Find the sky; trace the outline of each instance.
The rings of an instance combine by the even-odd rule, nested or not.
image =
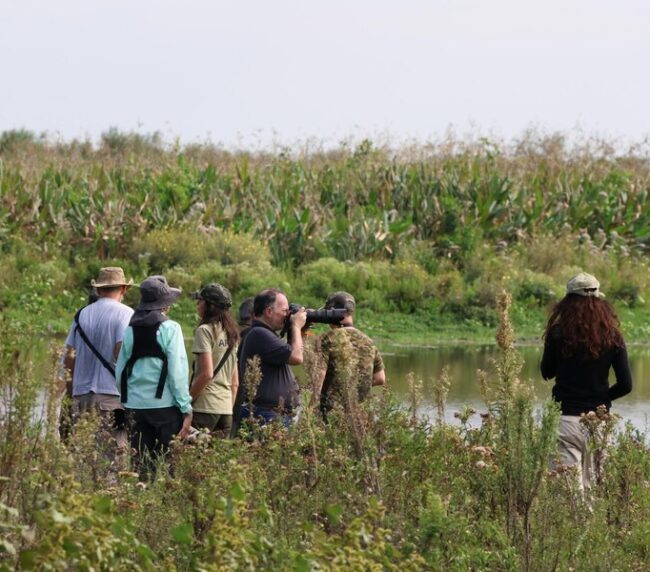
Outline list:
[[[141,133],[160,132],[166,141],[203,142],[242,147],[313,140],[328,142],[365,137],[428,142],[450,132],[514,139],[528,129],[565,133],[580,132],[617,140],[642,141],[650,135],[650,3],[646,0],[163,0],[0,0],[0,130],[24,128],[58,139],[97,138],[110,127]]]

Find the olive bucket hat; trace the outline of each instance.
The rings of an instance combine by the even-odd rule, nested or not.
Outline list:
[[[140,285],[140,289],[141,301],[136,310],[160,310],[169,306],[175,302],[180,297],[182,290],[179,288],[173,288],[169,286],[165,277],[160,275],[148,277]]]
[[[601,298],[606,296],[599,290],[600,284],[598,280],[594,276],[587,273],[582,272],[568,280],[566,291],[567,294],[577,294],[583,296],[589,296]]]
[[[217,283],[211,283],[202,287],[200,291],[195,292],[191,294],[191,297],[196,300],[203,300],[217,307],[225,309],[232,307],[232,296],[228,289]]]
[[[339,291],[329,295],[325,303],[325,309],[345,309],[349,314],[353,314],[355,310],[356,304],[354,297],[350,294],[343,291]]]

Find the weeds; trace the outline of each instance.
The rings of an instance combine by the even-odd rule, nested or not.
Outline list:
[[[564,476],[547,472],[548,459],[553,455],[558,411],[551,404],[536,416],[525,384],[503,376],[519,376],[506,322],[500,328],[503,354],[497,369],[483,375],[487,393],[496,396],[480,427],[427,423],[396,404],[387,392],[359,403],[353,375],[343,403],[322,422],[308,407],[291,431],[271,424],[259,440],[211,440],[173,448],[170,473],[162,466],[157,479],[143,488],[128,471],[119,473],[117,483],[109,487],[102,477],[102,456],[97,450],[92,416],[77,426],[66,448],[48,432],[22,430],[0,444],[3,459],[14,459],[2,478],[0,569],[159,569],[195,570],[226,569],[441,569],[536,570],[609,568],[630,569],[647,559],[643,538],[650,505],[650,465],[645,436],[628,429],[609,445],[609,458],[589,512]],[[350,348],[340,344],[338,358],[352,367]],[[503,298],[500,316],[507,322],[507,298]],[[7,433],[10,417],[2,417],[3,435]],[[441,391],[450,383],[443,374]]]

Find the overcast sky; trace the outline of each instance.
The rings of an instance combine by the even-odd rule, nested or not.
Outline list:
[[[451,126],[457,134],[482,132],[510,139],[532,125],[546,131],[574,131],[639,141],[650,134],[650,4],[649,0],[251,0],[0,0],[0,130],[24,128],[62,138],[96,137],[111,126],[146,133],[160,130],[167,141],[179,136],[183,142],[208,140],[230,146],[275,141],[289,143],[312,138],[328,141],[363,136],[426,140],[442,136]]]

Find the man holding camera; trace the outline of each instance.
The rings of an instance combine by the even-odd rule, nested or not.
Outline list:
[[[302,308],[291,315],[287,296],[279,289],[272,288],[261,291],[255,298],[253,304],[253,318],[251,327],[242,344],[239,366],[240,390],[236,402],[235,418],[243,419],[251,414],[263,424],[280,419],[286,426],[290,423],[295,409],[298,405],[298,385],[289,365],[300,365],[303,360],[303,343],[301,331],[306,322],[306,310]],[[258,355],[260,360],[261,377],[254,396],[248,396],[247,379],[247,370],[250,364],[249,360]],[[289,322],[288,343],[276,334]]]
[[[312,403],[319,402],[321,411],[325,416],[337,402],[345,407],[350,399],[362,401],[369,395],[372,386],[385,384],[384,364],[379,351],[368,336],[353,326],[353,316],[356,306],[354,297],[349,293],[340,291],[332,294],[326,299],[325,308],[329,310],[335,309],[346,310],[343,319],[338,323],[330,325],[331,330],[321,336],[319,346],[321,365],[314,382]],[[344,372],[350,365],[352,365],[352,372]],[[347,387],[346,383],[353,383],[352,387]]]

